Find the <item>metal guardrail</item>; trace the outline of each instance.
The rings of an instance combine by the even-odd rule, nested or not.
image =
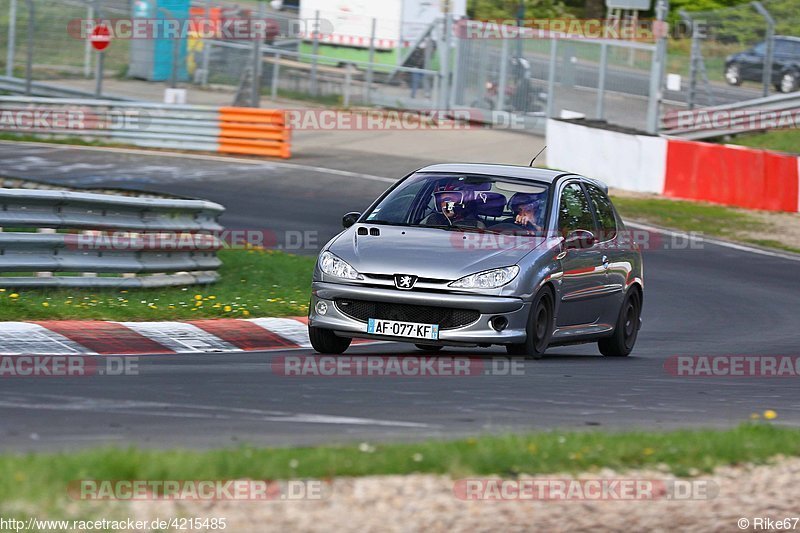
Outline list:
[[[794,117],[800,114],[800,92],[780,94],[723,105],[671,112],[663,117],[661,134],[691,140],[700,140],[735,134],[766,130],[770,117],[775,117],[776,127],[779,127],[779,117],[788,113]]]
[[[289,158],[291,138],[284,111],[250,108],[200,106],[85,99],[63,99],[31,97],[0,96],[0,131],[15,133],[55,137],[72,136],[106,142],[152,148],[167,148]]]
[[[95,95],[89,92],[71,88],[61,87],[61,86],[32,81],[31,84],[31,95],[39,97],[72,98],[91,98]],[[27,90],[26,79],[4,76],[0,76],[0,92],[7,92],[17,94],[25,94]],[[104,99],[116,101],[133,101],[135,100],[119,96],[103,95]]]
[[[156,287],[212,283],[218,280],[217,270],[221,263],[215,253],[224,245],[215,234],[223,229],[217,220],[224,210],[222,206],[208,201],[143,198],[87,193],[22,189],[0,189],[0,227],[6,231],[0,231],[0,287],[64,287],[123,288]]]

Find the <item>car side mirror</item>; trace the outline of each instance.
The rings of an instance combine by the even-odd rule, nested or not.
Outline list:
[[[565,249],[584,249],[592,247],[598,241],[592,232],[585,230],[576,230],[568,234],[564,242]]]
[[[342,226],[346,229],[354,225],[358,220],[361,216],[361,213],[357,212],[349,212],[343,216],[342,221]]]

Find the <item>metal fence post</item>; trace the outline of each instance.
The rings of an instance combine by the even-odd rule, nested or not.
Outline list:
[[[203,87],[207,86],[208,82],[208,70],[210,62],[210,46],[207,41],[211,39],[206,39],[204,35],[201,38],[203,43],[202,58],[201,57],[202,65],[201,70],[202,70],[200,82]],[[211,19],[211,0],[206,0],[205,5],[205,24],[202,26],[208,27]]]
[[[278,95],[279,72],[280,66],[281,57],[280,53],[276,51],[272,73],[271,94],[271,98],[273,102],[277,99]]]
[[[503,111],[505,108],[505,96],[507,84],[508,68],[509,38],[502,39],[501,55],[498,84],[498,91],[496,111]]]
[[[350,106],[350,95],[352,79],[352,72],[353,66],[350,62],[346,66],[345,79],[345,83],[343,99],[343,104],[346,108]]]
[[[461,60],[461,45],[463,41],[459,39],[457,39],[454,53],[452,78],[448,104],[447,108],[449,109],[453,107],[459,99],[457,95],[459,94],[462,81],[460,77],[462,69],[460,64]],[[424,79],[427,80],[427,73]],[[425,67],[427,70],[427,63]]]
[[[88,79],[91,77],[91,70],[92,56],[91,52],[92,48],[91,44],[90,39],[86,38],[84,45],[84,77]],[[90,3],[87,8],[87,20],[94,20],[94,6]]]
[[[257,34],[253,36],[254,40],[253,53],[252,79],[251,90],[251,107],[257,108],[260,107],[260,103],[262,75],[262,61],[261,40],[257,32],[253,32]],[[259,6],[259,16],[261,20],[265,20],[264,3],[260,1]],[[251,19],[251,27],[253,22]]]
[[[17,0],[11,0],[9,11],[9,23],[7,43],[6,74],[9,77],[13,77],[13,71],[15,55],[16,23]]]
[[[602,120],[604,115],[604,101],[605,91],[606,75],[608,55],[608,44],[604,41],[601,45],[601,54],[599,70],[599,76],[597,94],[596,115],[597,119]]]
[[[663,90],[662,84],[663,80],[664,64],[666,53],[666,33],[658,38],[651,68],[649,95],[647,112],[646,131],[652,134],[657,133],[659,125],[659,111]],[[663,25],[667,15],[669,6],[668,0],[657,0],[656,9],[656,16],[659,26]]]
[[[35,25],[35,8],[33,0],[26,0],[28,12],[27,36],[26,63],[26,78],[25,95],[31,95],[32,89],[32,77],[34,37]]]
[[[751,4],[767,23],[766,36],[765,34],[766,50],[765,60],[762,79],[763,83],[762,96],[768,96],[771,82],[774,54],[774,42],[775,20],[760,1],[753,1]]]
[[[548,118],[552,118],[554,115],[555,101],[555,83],[556,73],[557,51],[557,38],[553,37],[551,39],[550,60],[548,78],[547,110],[546,113]]]
[[[312,38],[313,42],[312,47],[312,55],[311,78],[310,82],[311,84],[310,91],[312,96],[316,96],[318,92],[318,71],[317,73],[318,65],[319,42],[320,24],[320,11],[316,9],[315,16],[315,20]]]
[[[445,13],[443,26],[442,45],[440,52],[441,65],[440,66],[440,75],[441,79],[440,88],[439,101],[440,109],[447,110],[449,103],[449,96],[450,56],[449,52],[450,42],[450,13]]]
[[[365,89],[366,93],[364,99],[367,104],[371,103],[371,95],[374,73],[374,66],[376,50],[375,48],[376,40],[376,31],[377,19],[373,17],[371,24],[371,31],[369,53],[369,63],[367,68],[366,81],[366,85]]]
[[[102,87],[104,71],[104,57],[105,51],[96,51],[95,74],[95,97],[100,98],[102,95]],[[94,11],[98,19],[99,18],[103,18],[99,6],[99,0],[93,0],[94,7]]]

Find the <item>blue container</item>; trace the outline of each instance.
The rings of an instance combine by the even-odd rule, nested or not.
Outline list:
[[[178,45],[178,56],[177,77],[178,81],[187,81],[189,77],[187,70],[187,39],[186,33],[189,17],[190,0],[134,0],[132,8],[132,18],[137,19],[162,20],[173,19],[178,21],[180,29],[176,39],[165,37],[162,22],[157,26],[160,30],[153,39],[132,39],[130,49],[130,62],[128,76],[153,81],[166,81],[170,79],[173,66],[174,47]]]

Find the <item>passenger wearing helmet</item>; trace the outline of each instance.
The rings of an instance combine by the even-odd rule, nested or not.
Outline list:
[[[424,223],[430,226],[455,226],[485,228],[485,224],[477,218],[474,212],[471,191],[451,189],[452,190],[441,190],[433,193],[436,212],[427,217]]]
[[[509,203],[509,207],[514,216],[513,223],[525,229],[540,233],[543,231],[543,212],[541,208],[543,204],[542,200],[538,194],[531,194],[517,193],[510,198]]]

